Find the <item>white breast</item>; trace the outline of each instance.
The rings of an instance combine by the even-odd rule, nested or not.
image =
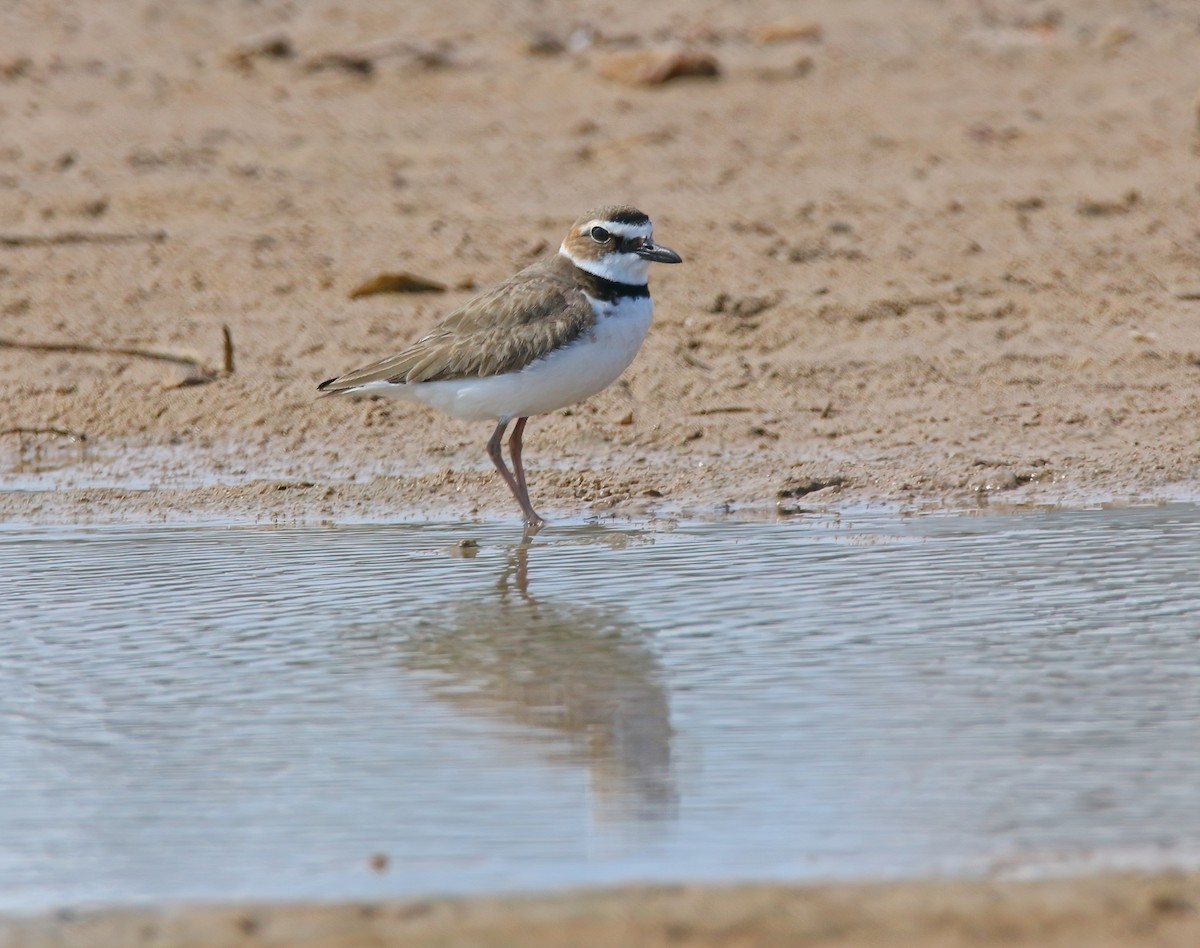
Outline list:
[[[587,399],[615,381],[634,359],[648,331],[652,315],[652,303],[650,297],[623,298],[612,303],[594,303],[598,314],[597,323],[590,333],[534,362],[519,372],[490,377],[400,385],[376,382],[361,390],[398,398],[417,400],[463,420],[481,420],[522,417],[548,413]]]

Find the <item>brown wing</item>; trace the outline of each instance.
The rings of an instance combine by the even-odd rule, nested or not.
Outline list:
[[[557,274],[553,262],[530,267],[451,313],[441,324],[401,353],[322,383],[318,389],[331,394],[380,380],[398,384],[484,377],[518,371],[530,363],[577,338],[595,325],[595,315],[583,291]]]

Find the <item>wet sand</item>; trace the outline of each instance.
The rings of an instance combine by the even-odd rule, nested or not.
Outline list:
[[[1033,884],[1016,882],[944,882],[792,888],[771,886],[640,888],[589,893],[507,899],[445,900],[339,906],[191,908],[82,913],[0,925],[0,944],[14,948],[40,948],[50,945],[197,948],[204,946],[339,948],[394,945],[428,948],[463,945],[529,948],[556,946],[728,946],[775,945],[856,948],[978,948],[1000,946],[1116,948],[1139,945],[1192,947],[1200,938],[1200,876],[1170,875],[1158,877],[1119,876]]]
[[[568,223],[589,206],[619,200],[642,206],[686,263],[654,274],[656,322],[641,355],[621,382],[585,405],[531,422],[525,454],[535,503],[549,516],[787,515],[808,506],[1072,503],[1200,496],[1200,188],[1200,104],[1192,62],[1200,34],[1191,0],[1139,6],[1092,0],[1056,4],[814,0],[802,12],[784,1],[700,8],[683,0],[598,10],[581,2],[523,9],[481,0],[426,5],[63,3],[0,10],[0,339],[0,487],[0,520],[31,522],[513,518],[517,513],[482,452],[489,431],[403,404],[314,398],[319,380],[397,350],[460,302],[557,243]],[[1152,908],[1156,881],[1118,880],[1014,889],[949,885],[910,889],[912,902],[869,889],[887,925],[867,933],[844,905],[868,890],[597,895],[566,902],[462,905],[419,914],[414,926],[462,916],[498,933],[534,914],[547,931],[607,944],[627,913],[645,913],[647,945],[710,911],[727,944],[738,944],[741,910],[769,925],[803,924],[812,901],[844,906],[808,930],[817,944],[988,944],[973,919],[993,918],[1012,944],[1114,944],[1186,930],[1196,942],[1194,911]],[[645,87],[621,82],[612,57],[674,44],[711,56],[720,74]],[[366,280],[399,270],[444,283],[444,294],[350,296]],[[373,943],[357,910],[305,910],[331,944]],[[233,912],[170,915],[195,944],[226,938]],[[195,354],[207,383],[191,385],[176,364],[131,353],[70,351],[69,346]],[[223,372],[222,326],[232,337],[233,373]]]

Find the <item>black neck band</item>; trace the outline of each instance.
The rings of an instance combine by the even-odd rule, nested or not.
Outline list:
[[[587,295],[593,299],[608,302],[631,298],[645,298],[650,296],[647,284],[631,284],[610,280],[592,273],[576,266],[576,280]]]

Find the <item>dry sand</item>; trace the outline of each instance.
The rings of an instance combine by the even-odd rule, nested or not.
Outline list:
[[[83,446],[52,433],[0,435],[0,469],[8,486],[136,488],[0,495],[3,519],[428,517],[516,516],[482,452],[489,431],[404,404],[314,399],[318,380],[398,349],[456,304],[558,241],[570,219],[597,202],[631,200],[655,216],[657,236],[687,259],[655,273],[656,326],[624,380],[583,406],[532,422],[527,453],[535,500],[550,516],[789,510],[803,504],[1041,502],[1195,496],[1200,455],[1200,161],[1196,149],[1200,19],[1191,0],[1142,5],[1114,2],[811,2],[797,23],[793,4],[558,4],[554,10],[478,0],[431,4],[70,2],[6,4],[0,13],[0,336],[8,340],[192,351],[219,368],[223,324],[231,328],[237,371],[208,385],[173,387],[175,369],[138,356],[0,349],[1,430],[55,428],[87,435]],[[603,77],[609,57],[677,42],[714,58],[721,74],[640,88]],[[448,285],[445,294],[348,297],[366,279],[403,269]]]
[[[23,522],[184,519],[512,518],[516,509],[482,455],[488,431],[402,404],[314,399],[317,381],[396,350],[473,292],[555,245],[574,216],[600,202],[631,201],[654,216],[657,236],[687,261],[654,273],[657,320],[642,354],[621,382],[587,404],[531,423],[526,450],[534,501],[549,515],[789,514],[804,506],[1070,503],[1200,495],[1200,15],[1194,1],[869,0],[796,3],[510,3],[458,0],[438,4],[29,0],[0,6],[0,333],[17,348],[0,348],[0,487],[56,487],[56,491],[0,491],[0,520]],[[36,350],[34,344],[189,351],[219,369],[223,325],[233,333],[235,372],[181,388],[174,367],[138,355]],[[676,44],[720,73],[644,87],[621,82],[626,55]],[[446,284],[445,294],[349,296],[365,280],[400,269]],[[1071,935],[1074,913],[1039,944],[1109,944]],[[962,934],[898,941],[887,944],[960,944]],[[1166,912],[1162,925],[1195,924],[1190,914]]]

